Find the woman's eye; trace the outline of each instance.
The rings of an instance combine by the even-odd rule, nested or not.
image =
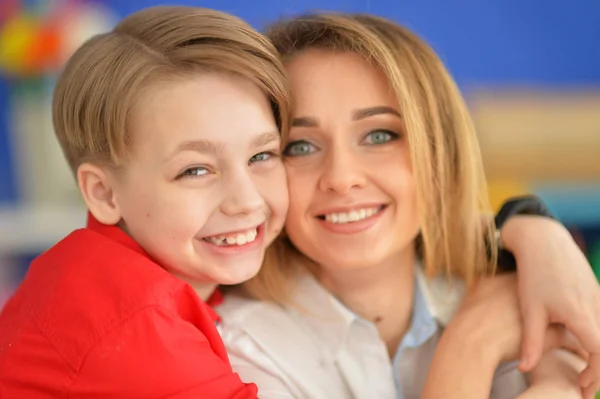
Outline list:
[[[374,145],[383,144],[398,138],[399,135],[390,131],[384,130],[377,130],[371,132],[367,134],[364,140],[366,144]]]
[[[208,169],[204,167],[193,167],[187,169],[178,176],[178,178],[191,177],[196,177],[205,175],[209,173]]]
[[[304,140],[297,141],[291,142],[284,148],[284,155],[290,157],[300,156],[304,156],[309,154],[315,151],[315,147],[309,142]]]

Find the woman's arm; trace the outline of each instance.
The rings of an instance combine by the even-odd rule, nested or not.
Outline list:
[[[437,347],[423,390],[422,399],[478,399],[489,398],[495,370],[503,360],[508,360],[506,347],[518,345],[519,339],[518,329],[520,325],[516,287],[516,278],[513,274],[483,279],[473,291],[468,294],[460,308],[444,332]]]
[[[489,398],[495,369],[499,361],[491,346],[487,346],[481,336],[474,336],[466,325],[455,324],[442,335],[437,348],[423,388],[422,399],[480,399]],[[465,339],[460,337],[470,337]]]
[[[542,354],[541,339],[546,328],[552,323],[561,323],[576,336],[590,355],[587,370],[581,374],[580,385],[593,392],[600,389],[600,288],[589,263],[567,229],[552,218],[542,216],[549,215],[543,202],[535,197],[526,197],[521,200],[517,199],[510,200],[508,206],[503,208],[496,219],[501,228],[500,235],[503,246],[516,259],[521,310],[523,314],[524,334],[522,345],[520,368],[523,371],[530,371],[537,365]],[[518,201],[524,201],[520,206]]]
[[[524,322],[523,357],[521,367],[525,372],[535,366],[541,355],[539,338],[549,323],[561,323],[579,339],[587,351],[592,354],[600,354],[600,287],[589,263],[566,228],[552,219],[534,216],[516,216],[507,221],[502,231],[502,239],[504,246],[514,254],[517,262],[519,293]]]
[[[460,309],[445,331],[439,343],[424,387],[423,398],[464,399],[481,399],[490,397],[495,371],[501,363],[512,361],[518,357],[522,333],[522,324],[519,310],[516,279],[514,275],[504,275],[482,280],[478,285],[465,299]],[[566,335],[564,329],[554,326],[548,329],[542,338],[546,351],[561,346]],[[504,391],[514,396],[522,392],[516,389],[525,387],[500,387]],[[546,363],[539,366],[547,367]]]

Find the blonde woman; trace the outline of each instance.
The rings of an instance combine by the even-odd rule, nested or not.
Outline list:
[[[485,278],[493,273],[495,256],[487,257],[486,240],[492,241],[493,224],[481,225],[480,212],[488,207],[484,199],[485,185],[476,136],[460,92],[433,51],[420,38],[387,20],[369,16],[326,14],[301,17],[276,24],[267,34],[284,57],[294,96],[293,122],[289,134],[284,133],[284,156],[291,199],[285,232],[271,249],[258,276],[226,295],[225,303],[218,309],[222,317],[221,331],[233,366],[245,381],[256,382],[261,398],[449,398],[515,397],[531,385],[529,395],[536,395],[535,386],[551,390],[563,398],[580,396],[576,375],[582,368],[581,359],[559,349],[549,351],[528,382],[515,363],[522,336],[515,276]],[[552,347],[564,344],[551,328],[546,335]],[[571,258],[580,264],[585,263],[578,252],[565,250]],[[584,285],[591,276],[589,270],[574,277]],[[476,287],[463,302],[466,286]],[[533,272],[520,274],[531,284]],[[558,234],[557,242],[568,243],[566,236]],[[530,219],[526,223],[537,224],[551,222]],[[538,361],[522,362],[525,370]],[[598,291],[592,281],[585,290]],[[546,295],[543,285],[536,288],[541,296]],[[588,394],[596,388],[588,383]],[[516,251],[519,243],[510,243]]]

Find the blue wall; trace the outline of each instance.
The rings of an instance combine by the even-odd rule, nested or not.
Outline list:
[[[562,85],[600,85],[600,0],[561,1],[553,0],[465,0],[461,1],[427,0],[253,0],[170,1],[142,0],[125,1],[117,0],[102,0],[122,16],[147,6],[158,4],[180,4],[197,5],[224,10],[246,19],[258,29],[278,17],[308,10],[321,9],[373,13],[393,19],[406,25],[425,37],[440,54],[462,87],[487,84]],[[16,192],[7,145],[7,82],[0,78],[0,202],[15,200]]]

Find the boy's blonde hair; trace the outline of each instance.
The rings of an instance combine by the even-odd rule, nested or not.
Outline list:
[[[270,100],[278,127],[283,131],[287,130],[289,109],[289,94],[283,66],[275,49],[267,39],[239,18],[215,10],[181,7],[152,7],[133,14],[121,21],[111,32],[93,37],[80,47],[68,62],[56,86],[53,105],[54,130],[73,173],[83,162],[96,162],[118,167],[126,160],[131,143],[128,133],[131,110],[150,87],[204,72],[229,73],[242,76],[254,82],[263,90]]]
[[[434,51],[421,39],[406,29],[386,19],[367,15],[349,15],[332,13],[303,16],[276,23],[266,33],[286,62],[304,50],[315,48],[357,53],[385,74],[397,96],[409,143],[413,173],[416,181],[421,232],[417,244],[428,275],[455,274],[471,282],[478,276],[491,273],[495,268],[496,252],[494,247],[485,245],[493,242],[493,220],[489,219],[482,223],[481,212],[489,211],[484,175],[476,133],[466,106],[456,85]],[[252,296],[281,303],[286,302],[294,276],[294,258],[303,257],[285,236],[281,236],[268,252],[264,266],[257,276],[244,285],[244,290]]]

